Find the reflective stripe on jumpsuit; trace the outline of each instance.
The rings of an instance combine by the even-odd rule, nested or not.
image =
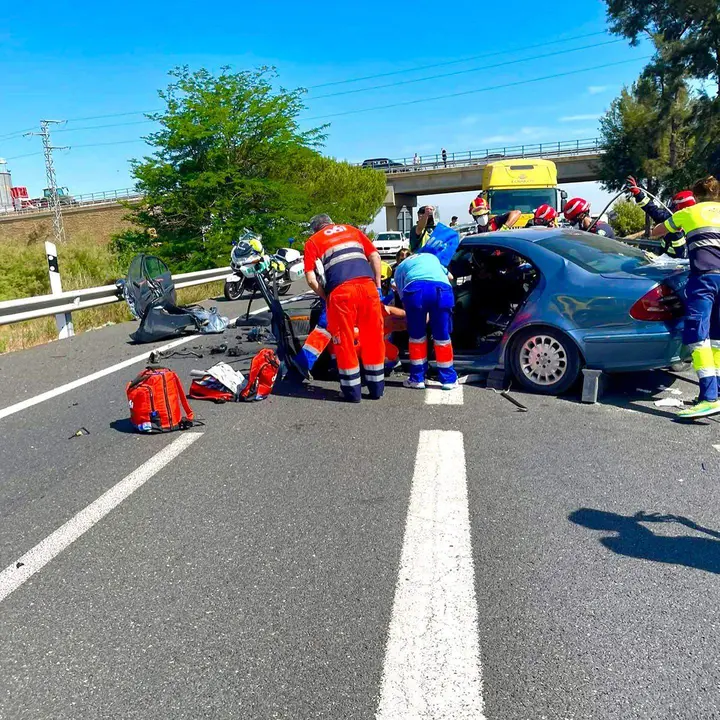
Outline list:
[[[442,384],[451,384],[457,381],[457,375],[453,365],[453,351],[450,337],[452,322],[452,310],[454,306],[454,297],[452,287],[447,284],[424,280],[416,280],[409,285],[403,294],[403,303],[406,311],[409,336],[410,380],[414,382],[424,382],[428,366],[427,357],[426,320],[429,313],[439,379]]]
[[[683,336],[683,343],[691,350],[693,367],[698,376],[700,389],[699,400],[713,402],[718,399],[718,374],[720,374],[720,273],[703,273],[690,275],[687,286],[687,306]]]
[[[368,278],[356,281],[344,282],[330,293],[327,304],[328,329],[331,334],[336,358],[342,393],[347,400],[359,402],[361,398],[361,381],[359,360],[355,340],[355,328],[357,328],[362,352],[362,361],[370,399],[379,399],[384,393],[384,344],[382,311],[377,289],[373,281]]]
[[[323,300],[321,312],[316,325],[306,339],[302,349],[295,359],[305,376],[309,376],[315,363],[331,342],[332,337],[327,328],[327,306]],[[389,372],[395,368],[399,359],[399,348],[393,344],[391,338],[394,326],[398,323],[386,309],[387,316],[384,323],[384,330],[385,372]]]

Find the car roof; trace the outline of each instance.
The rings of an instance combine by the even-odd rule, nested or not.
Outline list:
[[[499,240],[504,236],[515,239],[519,239],[533,243],[551,237],[563,236],[572,237],[576,237],[580,234],[586,235],[579,230],[572,228],[555,228],[532,227],[528,228],[511,228],[506,231],[482,233],[483,234],[472,234],[464,236],[461,241],[461,245],[487,244]]]

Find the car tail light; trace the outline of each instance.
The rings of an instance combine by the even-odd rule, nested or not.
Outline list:
[[[684,312],[683,304],[672,288],[660,283],[638,300],[632,307],[629,315],[636,320],[649,321],[668,321],[681,317]]]

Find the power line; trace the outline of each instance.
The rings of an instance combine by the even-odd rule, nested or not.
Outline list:
[[[372,107],[306,118],[303,121],[311,121],[370,112],[398,107],[447,99],[500,89],[534,83],[606,68],[648,59],[653,56],[644,56],[637,58],[600,65],[551,75],[492,86],[431,97]]]
[[[452,65],[495,56],[508,54],[507,50],[498,51],[472,56],[462,59],[449,61],[382,73],[355,78],[335,81],[308,86],[308,90],[375,79],[440,67]],[[607,31],[597,31],[599,32],[586,33],[568,38],[560,38],[550,41],[533,45],[524,46],[523,50],[529,50],[554,45],[561,41],[566,42],[602,35],[607,35]]]
[[[34,130],[34,127],[31,127],[2,136],[0,136],[0,140],[12,139],[16,137],[21,136],[29,132]]]
[[[413,79],[403,80],[382,85],[371,86],[366,88],[347,90],[314,97],[310,99],[315,100],[393,87],[443,78],[522,63],[588,49],[592,49],[603,46],[624,42],[626,41],[621,38],[600,43],[546,53],[521,59],[514,60],[476,67],[468,69],[445,73]]]
[[[9,157],[5,159],[8,161],[19,159],[41,155],[44,153],[40,152],[31,152],[33,153],[29,153],[17,156]]]
[[[149,120],[136,121],[98,125],[65,128],[55,131],[58,132],[73,132],[87,130],[103,129],[128,126],[151,123],[156,121]]]

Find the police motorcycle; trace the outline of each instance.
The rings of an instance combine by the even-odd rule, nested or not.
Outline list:
[[[268,258],[266,271],[270,267],[270,273],[265,279],[271,284],[277,284],[277,291],[279,295],[286,295],[290,290],[292,282],[303,275],[303,261],[300,252],[290,247],[278,249],[272,256],[265,255],[261,235],[246,230],[238,240],[233,242],[233,247],[231,251],[231,266],[232,272],[225,278],[224,291],[225,300],[238,300],[246,290],[254,293],[259,290],[255,274],[246,272],[248,267],[248,256],[252,253]]]

